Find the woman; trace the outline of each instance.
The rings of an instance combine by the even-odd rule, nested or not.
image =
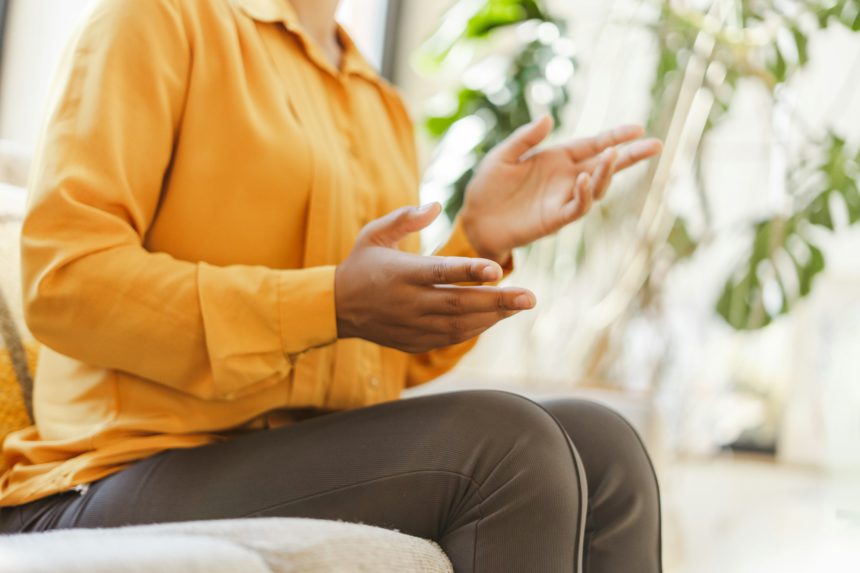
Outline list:
[[[414,209],[418,179],[410,122],[397,94],[371,70],[333,18],[338,0],[103,0],[65,63],[57,104],[44,136],[22,238],[26,316],[32,332],[44,343],[35,390],[36,425],[8,437],[3,450],[11,467],[0,485],[0,530],[7,532],[250,516],[298,516],[362,521],[437,540],[459,571],[659,571],[659,504],[656,480],[639,438],[619,416],[591,403],[564,400],[540,405],[504,392],[467,392],[394,402],[403,388],[426,382],[451,367],[486,328],[536,303],[529,290],[494,286],[509,265],[511,249],[546,235],[583,216],[605,192],[613,173],[659,152],[656,140],[637,141],[641,128],[621,128],[595,138],[535,151],[552,127],[548,118],[526,125],[490,153],[474,179],[452,237],[434,257],[419,256],[416,234],[439,214],[438,204]]]

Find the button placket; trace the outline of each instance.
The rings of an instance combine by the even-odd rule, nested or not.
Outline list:
[[[353,103],[349,87],[349,83],[352,79],[348,73],[341,73],[333,79],[337,84],[340,102],[335,117],[335,124],[344,142],[344,147],[346,154],[345,158],[351,172],[353,181],[357,181],[360,177],[362,166],[362,157],[359,145],[356,128],[356,122],[353,117]],[[361,227],[370,222],[371,218],[369,210],[367,193],[365,189],[356,187],[356,193],[354,199],[359,222]]]

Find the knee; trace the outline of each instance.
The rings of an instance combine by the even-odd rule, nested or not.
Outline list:
[[[573,440],[586,468],[592,488],[592,497],[611,495],[620,502],[643,506],[648,510],[657,511],[659,504],[659,491],[656,475],[648,453],[640,436],[632,426],[622,415],[607,407],[591,401],[581,400],[566,400],[546,404],[547,408],[563,425]]]
[[[527,543],[552,570],[572,570],[579,554],[587,506],[587,487],[584,469],[579,464],[566,433],[559,423],[539,405],[518,395],[496,391],[468,391],[439,396],[434,407],[434,430],[439,431],[433,438],[444,452],[454,452],[457,474],[469,477],[469,489],[455,496],[440,542],[447,550],[460,544],[474,552],[477,543],[474,533],[465,538],[463,532],[474,532],[480,522],[483,539],[494,539],[503,544]],[[518,560],[534,564],[532,558],[520,548],[515,551]],[[529,570],[527,564],[508,561],[510,570]],[[492,549],[493,555],[504,554],[506,547]],[[528,536],[535,531],[544,533],[533,539]]]
[[[485,465],[505,464],[523,474],[534,474],[547,481],[564,480],[568,486],[573,478],[578,481],[585,481],[585,476],[564,429],[554,417],[538,404],[519,395],[500,391],[465,391],[445,395],[447,403],[440,420],[440,427],[446,427],[452,438],[464,445],[476,462],[480,458],[489,463]]]
[[[510,443],[514,441],[526,441],[549,445],[551,450],[568,450],[568,445],[565,431],[555,419],[542,407],[529,399],[513,393],[491,390],[455,392],[448,395],[451,402],[449,413],[456,421],[455,426],[473,436],[485,436],[499,443]]]

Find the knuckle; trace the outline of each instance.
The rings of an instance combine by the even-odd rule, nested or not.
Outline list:
[[[457,310],[461,309],[463,305],[461,298],[454,293],[451,293],[446,295],[444,300],[445,306],[451,309]]]
[[[375,228],[374,222],[370,222],[363,227],[358,234],[356,242],[359,243],[366,243],[374,232]]]
[[[434,262],[431,268],[431,272],[433,280],[439,283],[444,282],[447,276],[447,269],[445,264],[441,262]]]
[[[463,322],[459,317],[455,317],[448,321],[448,333],[456,335],[461,333],[466,330],[465,324]]]
[[[445,334],[448,330],[448,323],[444,318],[438,317],[432,317],[423,326],[423,331],[430,335]]]
[[[394,221],[400,222],[407,218],[410,213],[411,209],[408,207],[401,207],[394,211],[392,217]]]

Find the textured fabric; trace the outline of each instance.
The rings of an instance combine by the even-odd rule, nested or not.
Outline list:
[[[21,315],[19,273],[15,272],[19,267],[18,242],[23,211],[21,199],[26,192],[21,188],[0,184],[0,267],[4,272],[0,273],[0,445],[9,433],[25,428],[32,423],[29,413],[24,390],[32,392],[32,377],[38,352],[36,343],[27,335]],[[0,178],[11,176],[13,172],[21,172],[23,159],[10,160],[4,153],[4,145],[0,144]],[[6,470],[5,460],[0,457],[0,474]]]
[[[26,428],[32,423],[28,413],[17,370],[20,370],[20,366],[16,368],[15,362],[21,359],[16,356],[17,360],[13,360],[12,354],[5,348],[0,347],[0,445],[8,434]],[[25,347],[26,357],[26,366],[30,373],[34,371],[38,351],[35,345],[29,345]],[[6,471],[5,460],[0,457],[0,472]]]
[[[81,495],[72,491],[18,507],[0,509],[0,532],[262,516],[306,517],[366,523],[437,541],[459,573],[586,572],[591,573],[660,572],[659,500],[655,477],[642,444],[633,430],[617,413],[588,402],[569,400],[550,403],[545,408],[518,395],[489,391],[432,395],[338,413],[196,449],[165,452],[94,484]]]
[[[474,341],[414,357],[358,339],[335,341],[334,272],[365,222],[417,200],[418,178],[411,123],[395,91],[374,73],[341,29],[345,52],[341,68],[334,70],[303,32],[287,0],[101,0],[64,60],[52,113],[36,161],[22,240],[24,297],[28,325],[43,344],[35,389],[36,425],[7,437],[3,451],[12,469],[0,480],[0,505],[15,505],[104,477],[137,460],[170,448],[187,448],[215,442],[235,431],[280,426],[295,420],[294,412],[347,409],[395,399],[404,386],[422,383],[451,367]],[[475,256],[459,224],[441,254]],[[401,246],[414,252],[420,247],[414,235]]]
[[[453,569],[441,549],[431,542],[371,526],[306,519],[271,518],[183,523],[96,530],[79,530],[0,537],[0,570],[20,573],[128,573],[237,573],[452,573]]]

